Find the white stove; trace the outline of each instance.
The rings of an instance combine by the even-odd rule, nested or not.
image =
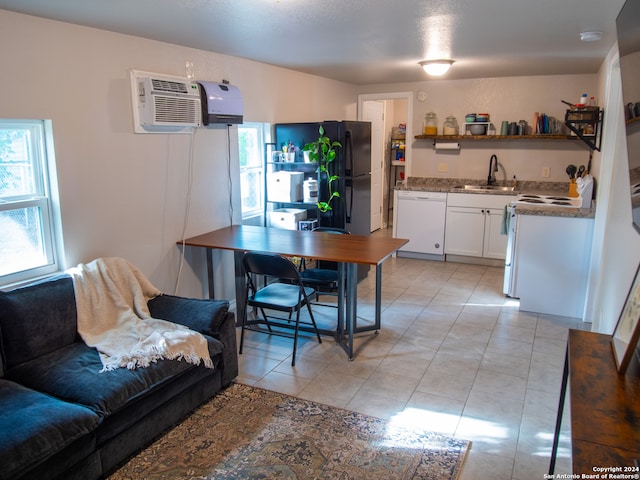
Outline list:
[[[518,205],[524,206],[526,205],[540,207],[582,208],[583,197],[571,197],[560,195],[548,195],[520,194],[509,205],[507,209],[508,220],[507,224],[508,234],[506,253],[503,291],[507,296],[518,298],[517,286],[515,281],[516,263],[516,232],[518,223],[516,220]]]
[[[578,208],[582,207],[582,199],[579,197],[571,197],[559,195],[546,195],[524,194],[520,194],[516,198],[510,205],[521,205],[544,206],[555,207]]]

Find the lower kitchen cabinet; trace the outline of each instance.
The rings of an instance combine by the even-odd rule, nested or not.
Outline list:
[[[447,204],[444,253],[450,255],[456,255],[504,260],[506,255],[507,235],[502,233],[502,228],[505,206],[515,199],[515,196],[500,195],[454,194],[448,194]]]

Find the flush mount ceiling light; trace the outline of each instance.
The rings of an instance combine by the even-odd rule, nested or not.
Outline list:
[[[453,60],[445,59],[440,59],[436,60],[427,60],[419,62],[419,63],[428,75],[433,76],[440,76],[445,74],[449,69],[454,62]]]
[[[602,32],[598,31],[585,31],[580,33],[580,37],[581,41],[589,42],[593,41],[597,41],[601,40],[602,36]]]

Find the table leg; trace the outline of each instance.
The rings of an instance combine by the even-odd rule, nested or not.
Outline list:
[[[568,347],[567,350],[564,365],[560,396],[555,429],[548,474],[552,476],[554,473],[560,434],[565,400],[567,387],[569,366]]]
[[[337,306],[338,304],[337,313],[337,318],[336,339],[340,342],[344,335],[345,325],[345,291],[346,283],[345,279],[346,275],[346,264],[342,263],[338,263],[338,295]]]
[[[346,277],[347,288],[346,297],[346,315],[347,341],[346,350],[349,360],[353,360],[353,339],[356,319],[357,317],[357,264],[353,263],[349,263],[345,265],[347,270]]]
[[[382,263],[379,263],[376,267],[376,283],[375,306],[375,324],[376,334],[378,331],[381,327],[381,301],[382,279]]]
[[[234,251],[234,261],[235,281],[236,303],[236,324],[239,325],[244,317],[245,309],[246,286],[242,264],[242,259],[245,252],[239,251]]]
[[[355,318],[354,323],[354,333],[358,333],[375,331],[376,335],[381,328],[381,303],[382,281],[382,264],[378,264],[376,267],[376,280],[375,303],[375,311],[374,324],[372,325],[360,326],[359,328],[357,325],[357,318]]]

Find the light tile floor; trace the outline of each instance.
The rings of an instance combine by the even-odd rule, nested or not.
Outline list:
[[[383,301],[382,328],[378,334],[364,333],[356,336],[356,359],[348,361],[344,352],[331,337],[324,337],[322,345],[308,335],[301,337],[295,367],[291,367],[292,340],[253,332],[246,333],[244,353],[240,356],[240,382],[395,421],[423,425],[426,429],[473,441],[461,480],[542,479],[547,472],[555,423],[568,328],[589,329],[590,325],[574,319],[518,311],[518,302],[502,295],[503,268],[392,257],[383,264]],[[374,270],[358,286],[358,315],[362,324],[373,317],[375,274]],[[568,420],[564,422],[556,473],[570,473]],[[335,316],[335,308],[318,307],[313,310],[317,318],[328,321]]]

